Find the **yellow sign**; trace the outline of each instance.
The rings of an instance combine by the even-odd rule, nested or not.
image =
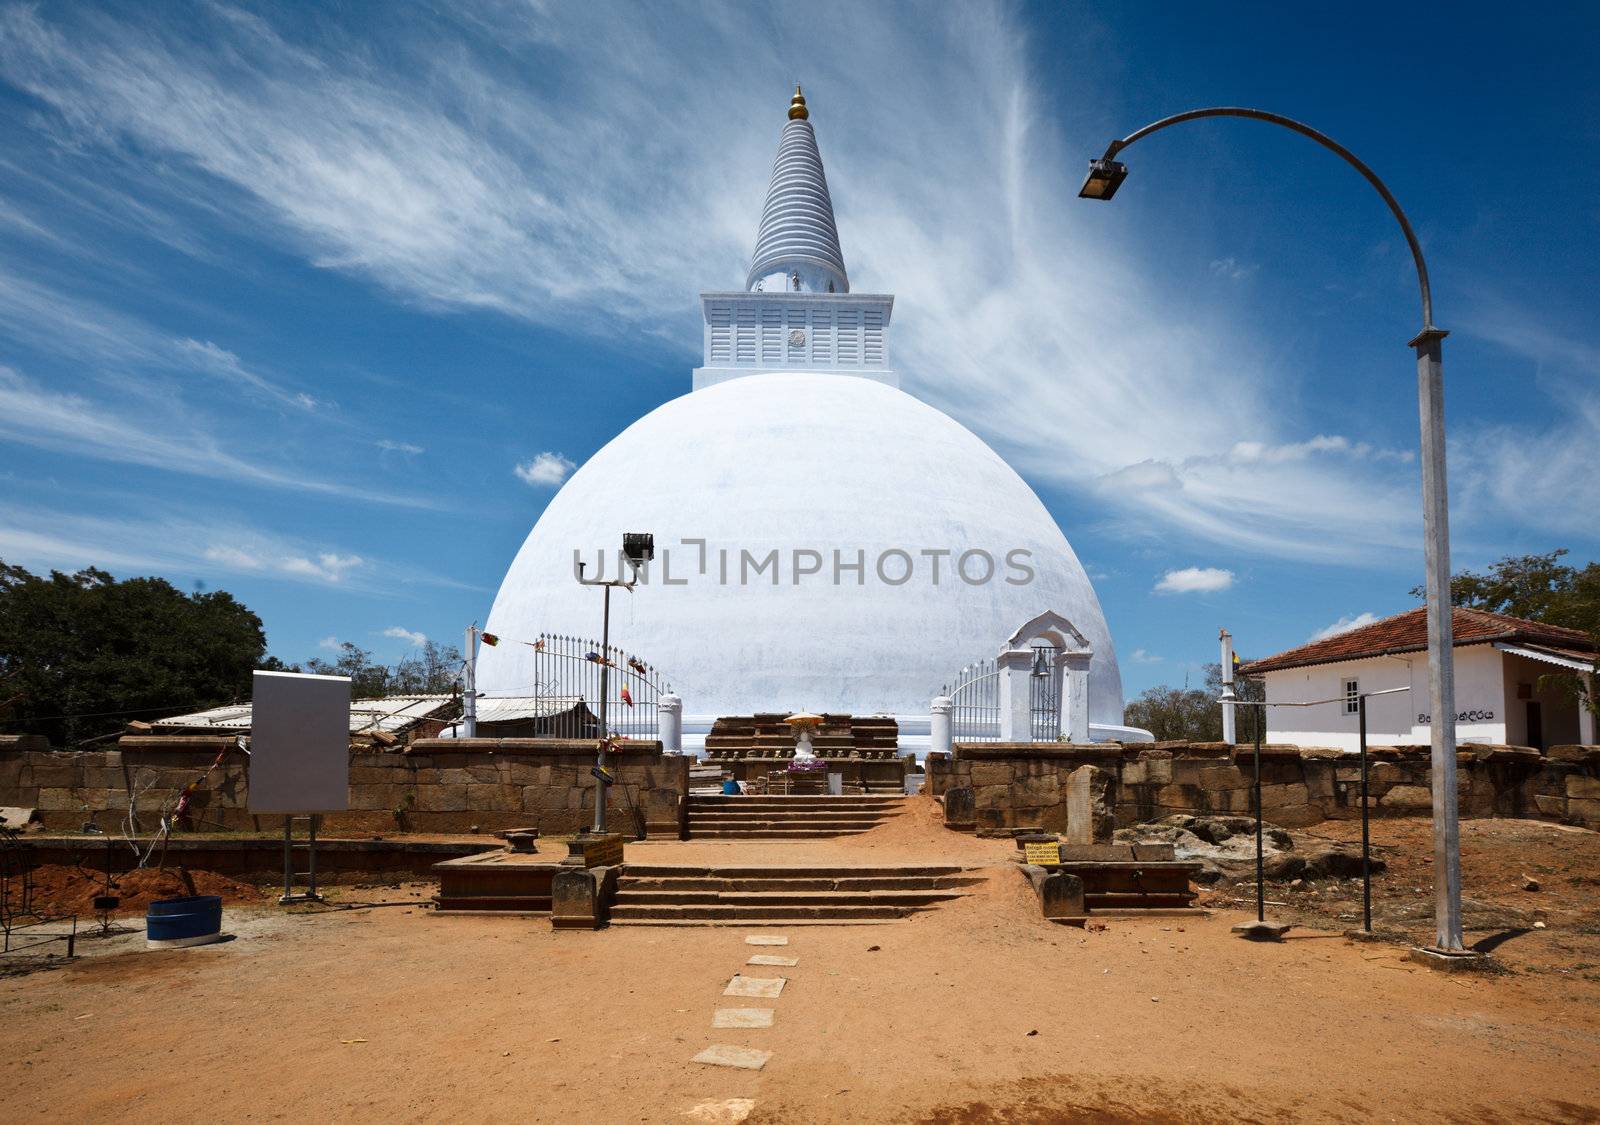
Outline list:
[[[623,838],[619,835],[609,835],[588,840],[583,843],[584,867],[615,866],[623,863],[624,849]]]
[[[1025,862],[1029,864],[1044,865],[1056,864],[1060,862],[1060,846],[1058,842],[1028,842],[1024,844]]]

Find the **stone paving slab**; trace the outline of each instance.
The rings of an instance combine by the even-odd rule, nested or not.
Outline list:
[[[764,998],[775,998],[779,997],[786,982],[786,978],[759,978],[734,975],[723,994],[727,996],[744,996]]]
[[[692,1061],[710,1065],[752,1070],[762,1069],[773,1053],[769,1051],[726,1045],[713,1045],[693,1057]]]
[[[745,938],[745,943],[749,945],[762,946],[785,946],[789,944],[788,936],[774,935],[752,935]]]
[[[774,1010],[757,1008],[731,1008],[714,1010],[712,1027],[721,1029],[732,1028],[768,1028],[773,1026]]]
[[[786,967],[798,966],[799,958],[788,957],[766,954],[753,954],[746,963],[752,965]]]

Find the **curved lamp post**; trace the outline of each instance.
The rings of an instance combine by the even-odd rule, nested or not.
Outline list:
[[[1214,107],[1194,110],[1161,119],[1109,144],[1101,158],[1093,161],[1079,197],[1109,201],[1128,174],[1125,166],[1114,159],[1123,149],[1146,136],[1182,122],[1213,117],[1241,117],[1279,125],[1307,137],[1342,157],[1374,187],[1399,223],[1415,263],[1421,295],[1422,328],[1408,344],[1416,350],[1420,421],[1426,572],[1426,598],[1431,720],[1432,802],[1435,863],[1436,953],[1462,953],[1461,884],[1456,773],[1456,753],[1449,554],[1441,341],[1448,333],[1434,326],[1428,272],[1416,235],[1392,193],[1368,166],[1342,145],[1307,125],[1280,115],[1244,107]]]

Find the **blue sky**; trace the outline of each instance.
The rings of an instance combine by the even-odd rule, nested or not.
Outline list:
[[[1421,570],[1412,336],[1419,325],[1414,274],[1399,233],[1371,189],[1331,155],[1293,134],[1243,121],[1182,126],[1129,149],[1130,180],[1109,206],[1075,199],[1085,162],[1114,137],[1167,113],[1206,104],[1252,104],[1307,120],[1352,147],[1389,182],[1423,239],[1445,344],[1455,562],[1473,568],[1505,554],[1568,547],[1580,561],[1599,555],[1600,338],[1594,266],[1600,225],[1600,11],[1592,7],[1179,5],[589,5],[503,2],[471,5],[0,4],[0,557],[37,569],[91,565],[231,590],[263,616],[274,654],[298,660],[346,639],[396,659],[422,634],[449,641],[486,613],[501,575],[562,476],[641,414],[686,391],[699,346],[696,293],[741,282],[791,82],[806,83],[855,288],[897,294],[893,356],[905,387],[981,433],[1034,484],[1093,575],[1120,652],[1128,694],[1193,673],[1228,625],[1248,655],[1294,646],[1335,623],[1407,609]]]

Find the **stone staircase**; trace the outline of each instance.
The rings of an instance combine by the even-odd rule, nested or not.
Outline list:
[[[688,828],[690,838],[787,839],[814,839],[856,834],[870,830],[905,809],[905,795],[709,795],[691,794],[688,798]]]
[[[611,925],[661,925],[865,924],[891,922],[968,894],[967,888],[984,878],[958,866],[788,867],[679,867],[628,864],[620,878],[610,913]]]

